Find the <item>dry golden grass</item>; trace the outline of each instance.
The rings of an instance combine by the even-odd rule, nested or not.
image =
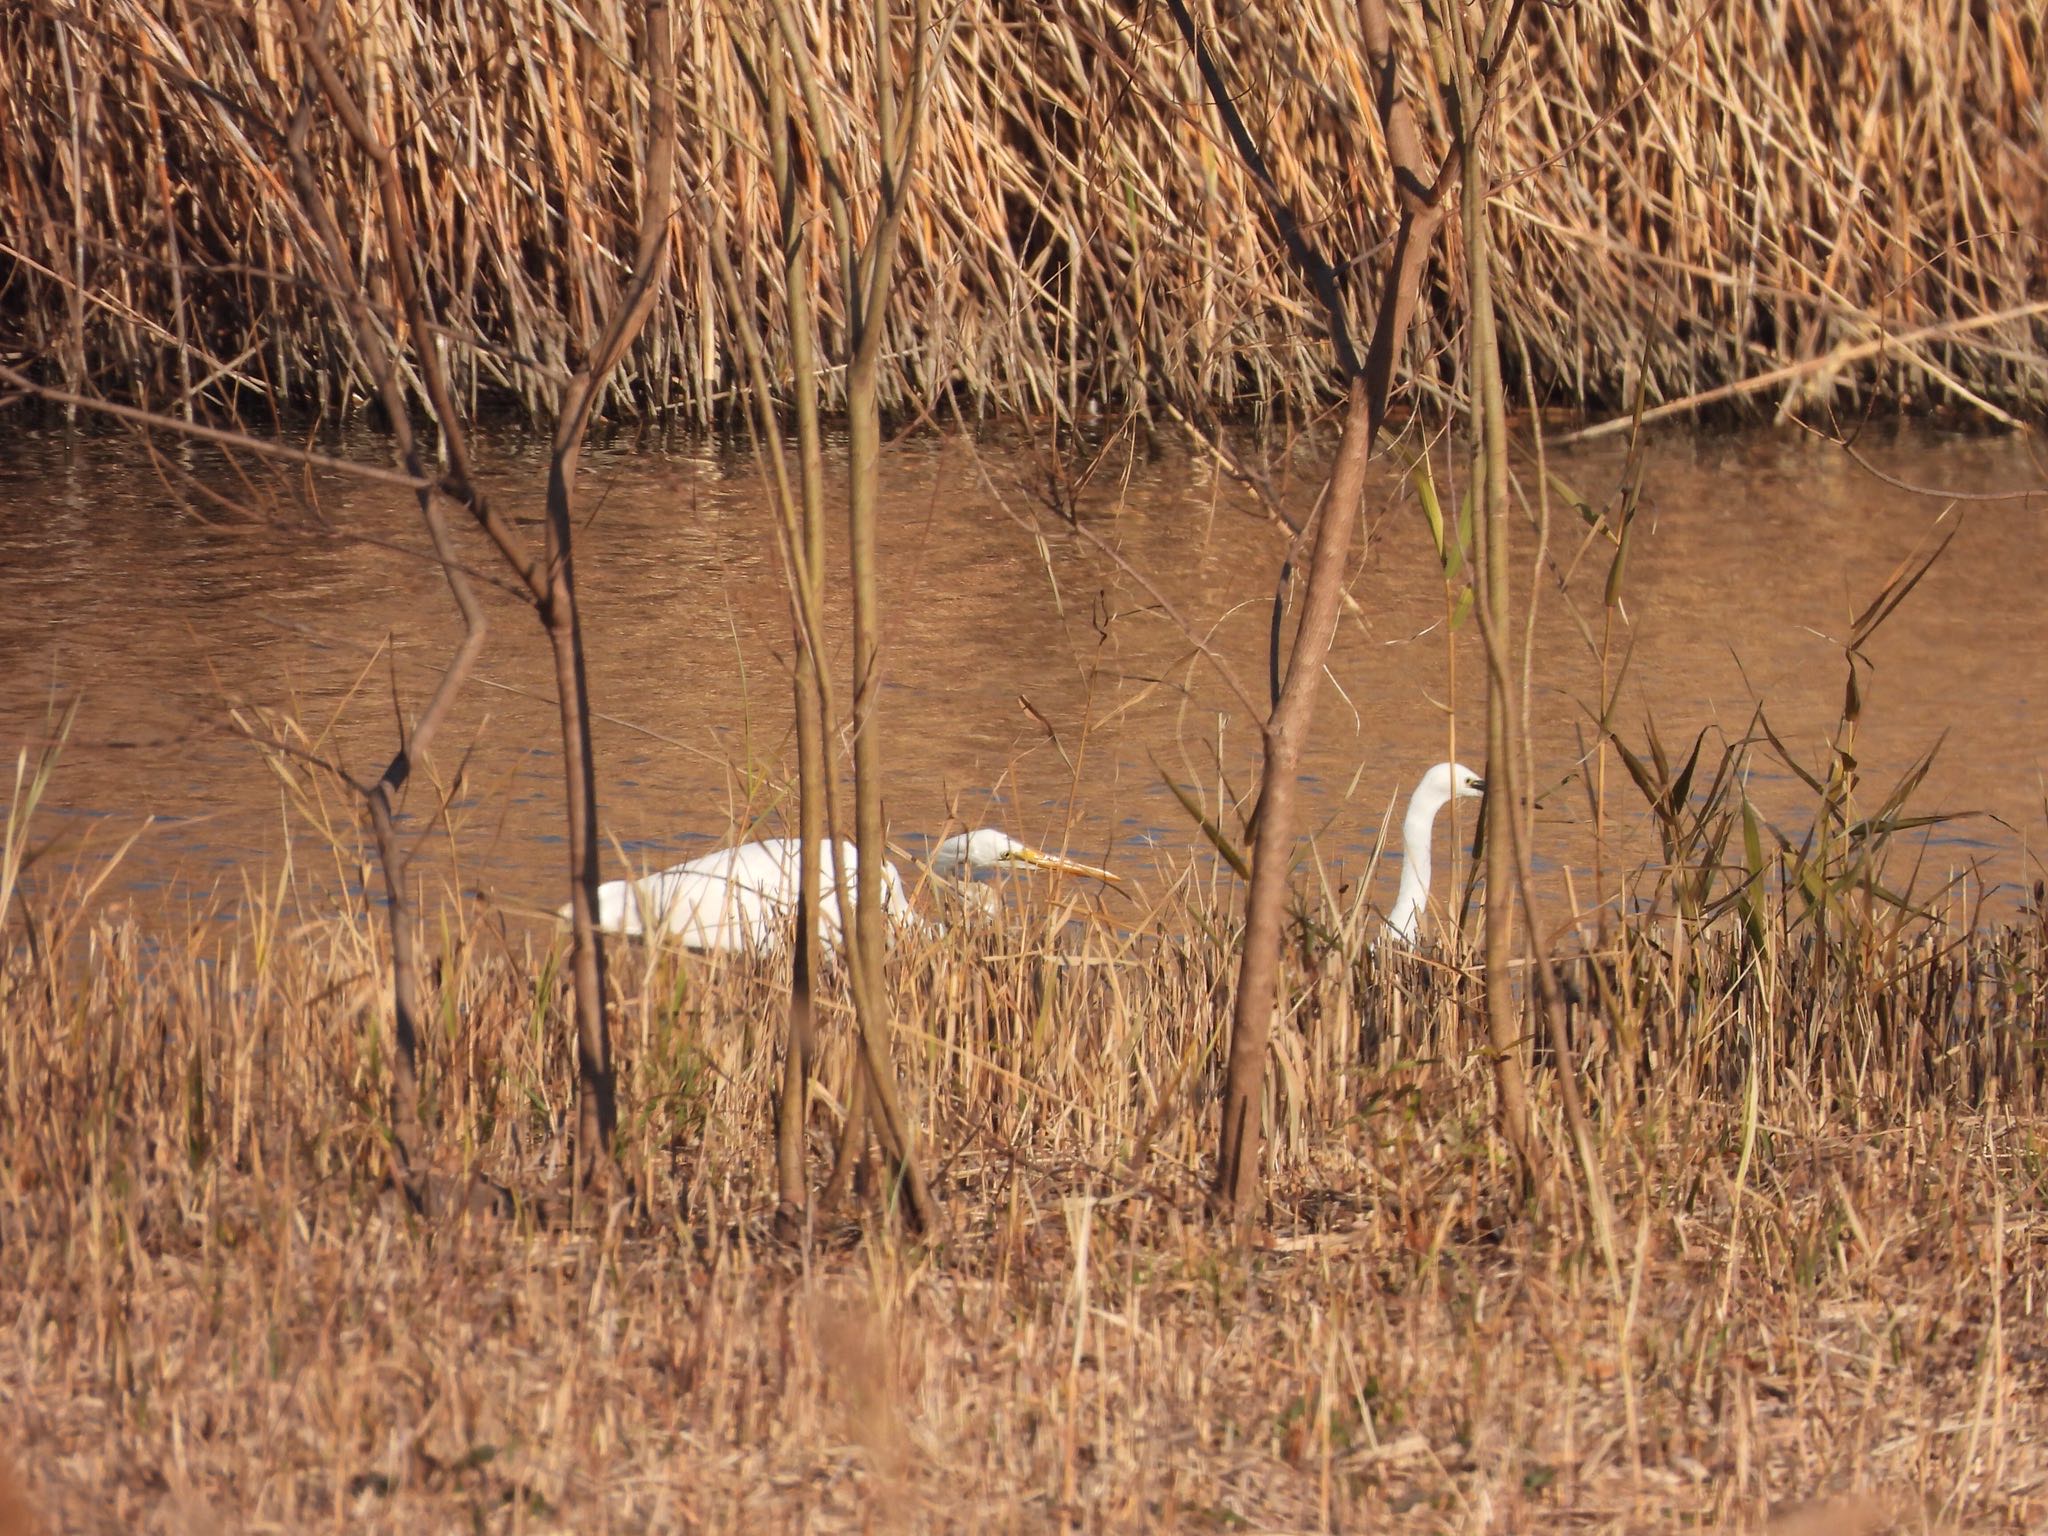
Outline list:
[[[1639,373],[1654,403],[1816,362],[1759,393],[1762,406],[1847,392],[1975,410],[2048,398],[2048,246],[2048,45],[2038,7],[1932,2],[1819,7],[1806,0],[1654,7],[1585,0],[1535,7],[1499,113],[1498,278],[1507,357],[1561,401],[1631,401]],[[967,0],[945,19],[922,160],[891,301],[882,388],[892,409],[918,410],[949,386],[997,408],[1084,414],[1091,400],[1200,400],[1247,411],[1300,410],[1328,396],[1333,378],[1319,310],[1297,284],[1162,7]],[[355,410],[345,342],[295,251],[293,209],[272,165],[302,71],[282,4],[110,0],[89,8],[27,3],[0,10],[0,243],[10,259],[0,316],[49,383],[171,402],[192,393]],[[645,89],[629,77],[639,10],[618,0],[451,9],[409,0],[338,4],[332,41],[382,132],[400,145],[425,263],[469,393],[541,417],[574,338],[615,300],[640,201],[634,182]],[[776,213],[760,117],[737,54],[762,6],[684,7],[677,92],[683,170],[667,292],[620,374],[611,408],[700,421],[731,415],[735,327],[705,249],[723,209],[743,292],[775,357],[785,357]],[[1204,8],[1283,191],[1350,277],[1353,312],[1364,312],[1391,220],[1386,166],[1356,65],[1355,16],[1342,0]],[[833,110],[857,126],[873,110],[873,34],[862,9],[798,4],[834,67]],[[1426,299],[1423,350],[1442,348],[1460,329],[1461,278],[1443,270]],[[317,151],[343,205],[369,206],[366,167],[329,133]],[[829,343],[843,328],[846,295],[829,261],[814,278]],[[361,267],[380,269],[379,219],[364,216]],[[1407,59],[1424,61],[1414,7],[1399,7]],[[1457,385],[1435,364],[1407,375]]]
[[[1046,912],[1014,910],[999,929],[903,944],[893,963],[900,1065],[929,1142],[948,1227],[932,1245],[906,1243],[880,1215],[826,1217],[801,1252],[769,1240],[775,1186],[768,1123],[783,983],[773,962],[717,963],[627,949],[615,966],[623,1158],[645,1205],[548,1220],[572,1088],[555,956],[458,908],[427,936],[442,956],[424,1098],[442,1166],[507,1185],[515,1213],[425,1222],[381,1187],[386,982],[379,917],[279,886],[250,895],[233,938],[80,918],[65,932],[61,893],[27,891],[0,990],[0,1446],[21,1465],[26,1497],[55,1530],[1005,1530],[1028,1531],[2025,1530],[2048,1518],[2048,1205],[2043,1202],[2043,929],[1968,936],[1920,919],[1816,927],[1777,907],[1750,935],[1663,918],[1607,930],[1572,1024],[1617,1214],[1612,1270],[1568,1186],[1550,1190],[1551,1215],[1519,1207],[1493,1118],[1472,977],[1376,955],[1349,896],[1303,908],[1274,1057],[1272,1198],[1257,1248],[1235,1252],[1199,1215],[1230,968],[1218,902],[1192,881],[1163,896],[1141,936],[1096,926],[1075,959],[1053,960]],[[822,1162],[847,1061],[844,1018],[831,1019],[812,1147]],[[1534,1082],[1543,1132],[1566,1167],[1554,1078],[1540,1056]]]

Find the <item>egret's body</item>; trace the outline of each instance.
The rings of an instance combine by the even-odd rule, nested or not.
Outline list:
[[[598,923],[605,932],[630,936],[658,933],[696,951],[733,951],[773,948],[789,940],[801,887],[801,843],[795,838],[772,838],[723,849],[640,878],[608,882],[599,888]],[[947,838],[933,851],[931,873],[942,880],[969,880],[978,872],[1009,867],[1029,867],[1084,875],[1114,883],[1118,878],[1108,871],[1037,851],[994,829],[981,829]],[[849,840],[827,840],[820,848],[819,934],[827,948],[837,947],[843,930],[835,876],[835,858],[851,894],[857,885],[858,853]],[[912,909],[901,874],[886,860],[880,870],[881,904],[893,924],[924,927]]]
[[[629,936],[657,933],[697,951],[731,951],[772,947],[788,938],[800,889],[800,840],[772,838],[724,848],[643,877],[605,883],[599,887],[598,924],[605,932]],[[849,891],[857,885],[858,854],[850,840],[829,841],[820,848],[819,932],[825,945],[836,946],[842,930],[834,871],[834,851],[842,863]],[[886,861],[881,870],[881,902],[892,921],[904,921],[911,913],[899,872]]]
[[[1484,793],[1484,782],[1474,771],[1461,764],[1446,761],[1429,769],[1421,778],[1409,800],[1402,824],[1403,863],[1395,902],[1388,916],[1387,931],[1395,938],[1412,946],[1419,937],[1422,916],[1428,905],[1432,874],[1431,843],[1434,823],[1441,810],[1455,798],[1476,798]]]

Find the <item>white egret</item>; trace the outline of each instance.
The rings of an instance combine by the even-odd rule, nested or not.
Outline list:
[[[1470,768],[1454,762],[1441,762],[1425,772],[1411,796],[1402,823],[1403,863],[1395,902],[1387,919],[1387,932],[1411,946],[1418,938],[1421,917],[1428,904],[1432,873],[1431,844],[1434,823],[1441,810],[1454,799],[1480,797],[1484,791],[1484,780]]]
[[[800,840],[772,838],[726,848],[640,878],[607,882],[599,887],[599,925],[605,932],[630,936],[659,932],[697,951],[771,949],[788,940],[801,886]],[[983,828],[947,837],[935,847],[928,864],[935,878],[964,882],[980,872],[1012,868],[1034,868],[1121,883],[1112,872],[1034,849],[995,829]],[[856,882],[858,859],[855,846],[847,840],[828,840],[820,849],[819,935],[828,947],[837,946],[842,928],[834,878],[835,847],[850,891]],[[901,874],[887,861],[881,869],[881,904],[894,923],[924,927],[912,910]],[[566,905],[558,912],[566,921],[570,910]]]

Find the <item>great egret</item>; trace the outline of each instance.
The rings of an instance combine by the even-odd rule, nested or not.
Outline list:
[[[1411,945],[1417,941],[1422,913],[1427,907],[1431,881],[1431,844],[1433,825],[1440,811],[1453,799],[1480,797],[1484,791],[1484,780],[1470,768],[1454,762],[1442,762],[1425,771],[1409,800],[1402,824],[1403,863],[1395,903],[1388,916],[1387,931],[1396,938]]]
[[[606,932],[631,936],[657,931],[699,952],[769,949],[787,941],[800,890],[800,842],[795,838],[772,838],[726,848],[640,878],[607,882],[599,887],[598,925]],[[933,850],[928,867],[941,880],[964,881],[983,871],[1021,867],[1087,876],[1112,884],[1121,882],[1112,872],[1034,849],[998,830],[983,828],[947,837]],[[851,841],[829,839],[820,849],[819,934],[828,947],[837,945],[842,927],[834,878],[835,848],[850,891],[857,877],[858,853]],[[893,864],[884,861],[881,872],[881,905],[894,923],[920,925],[910,905],[901,875]],[[558,914],[566,920],[571,910],[565,905]]]

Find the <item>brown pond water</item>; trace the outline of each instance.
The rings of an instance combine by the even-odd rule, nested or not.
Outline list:
[[[403,492],[327,476],[245,485],[196,452],[167,474],[131,444],[49,436],[0,448],[0,746],[35,745],[70,701],[78,714],[39,832],[67,839],[39,876],[92,868],[128,833],[153,818],[104,893],[139,908],[213,900],[223,918],[295,848],[294,874],[311,894],[360,879],[349,801],[327,795],[348,856],[328,854],[255,749],[228,729],[231,708],[286,710],[364,780],[377,773],[392,743],[393,694],[416,711],[455,630],[439,575],[409,551],[422,542]],[[1113,445],[1077,498],[1081,521],[1116,547],[1177,615],[1045,509],[1046,457],[1027,443],[935,437],[900,443],[887,459],[885,748],[892,833],[913,851],[950,820],[993,825],[1134,875],[1149,890],[1207,855],[1163,772],[1215,803],[1250,786],[1257,739],[1242,706],[1179,626],[1184,621],[1262,695],[1268,606],[1284,537],[1199,457]],[[760,478],[744,451],[594,450],[585,462],[578,562],[586,596],[604,826],[630,863],[655,868],[781,815],[790,765],[787,617]],[[1945,500],[1892,486],[1834,448],[1794,434],[1657,437],[1650,442],[1614,661],[1631,645],[1617,720],[1637,743],[1648,717],[1681,754],[1703,727],[1741,735],[1758,704],[1804,762],[1820,762],[1844,692],[1840,635],[1897,564],[1939,531]],[[1860,746],[1870,804],[1917,755],[1942,743],[1915,808],[1981,813],[1928,832],[1922,889],[1972,865],[2003,902],[2040,873],[2047,760],[2048,495],[1961,504],[1954,544],[1877,637]],[[1364,871],[1390,803],[1447,751],[1482,761],[1479,643],[1468,624],[1446,641],[1444,586],[1418,509],[1383,477],[1370,497],[1371,540],[1358,564],[1310,759],[1310,827],[1327,867],[1348,880]],[[434,754],[440,776],[468,764],[424,877],[520,910],[562,900],[556,733],[545,648],[528,611],[496,591],[484,664]],[[1537,828],[1548,884],[1590,898],[1596,842],[1580,767],[1592,730],[1602,665],[1549,577],[1543,580],[1531,714],[1539,781],[1553,786]],[[1950,436],[1913,428],[1862,446],[1871,463],[1902,481],[1977,495],[2048,486],[2048,472],[2025,440]],[[341,536],[208,525],[177,489],[191,483],[299,522],[312,502]],[[1610,765],[1606,866],[1638,862],[1654,849],[1638,794]],[[1597,505],[1614,496],[1624,450],[1605,443],[1553,451],[1552,469]],[[538,452],[498,442],[493,489],[506,512],[531,519],[543,488]],[[1807,825],[1811,799],[1765,753],[1755,758],[1754,799],[1790,835]],[[1312,502],[1327,445],[1274,451],[1277,482],[1297,512]],[[1610,551],[1596,544],[1573,569],[1569,599],[1597,636]],[[1584,526],[1557,506],[1552,562],[1570,565]],[[1380,868],[1371,890],[1389,901],[1394,871]]]

